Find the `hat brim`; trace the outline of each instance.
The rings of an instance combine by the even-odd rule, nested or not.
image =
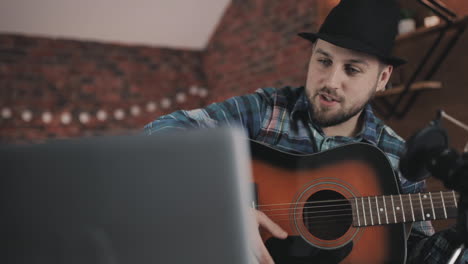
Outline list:
[[[338,36],[321,33],[313,33],[304,32],[297,34],[301,37],[310,41],[315,42],[318,38],[328,42],[341,47],[361,52],[369,54],[376,56],[386,63],[387,63],[395,67],[405,64],[407,61],[403,59],[397,57],[391,56],[385,56],[381,54],[381,53],[365,43],[347,38]]]

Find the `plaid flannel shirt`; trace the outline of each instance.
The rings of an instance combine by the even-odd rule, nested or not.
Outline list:
[[[211,104],[205,108],[187,111],[181,110],[161,117],[145,126],[146,134],[173,129],[212,127],[223,125],[244,127],[250,138],[287,152],[305,154],[310,154],[323,151],[344,144],[355,142],[364,142],[372,144],[382,150],[386,155],[399,176],[400,184],[400,192],[405,193],[412,193],[424,191],[425,186],[424,182],[413,183],[406,180],[398,171],[399,158],[404,150],[404,140],[374,115],[370,106],[366,106],[363,112],[364,125],[360,133],[353,138],[340,136],[326,137],[321,128],[313,124],[310,117],[310,103],[305,93],[304,87],[294,88],[286,87],[281,89],[267,88],[259,89],[255,93],[231,98],[223,102]],[[453,228],[433,235],[434,231],[429,221],[414,223],[408,241],[408,263],[446,263],[454,249],[451,242],[456,233]]]

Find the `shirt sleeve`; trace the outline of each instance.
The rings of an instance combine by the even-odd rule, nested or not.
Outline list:
[[[255,93],[247,95],[234,97],[219,103],[214,103],[204,108],[189,110],[181,110],[162,116],[145,126],[145,132],[149,135],[158,132],[170,130],[183,130],[195,128],[205,128],[221,126],[233,126],[242,127],[246,129],[251,139],[259,132],[261,126],[262,118],[270,102],[270,95],[267,89],[258,89]]]

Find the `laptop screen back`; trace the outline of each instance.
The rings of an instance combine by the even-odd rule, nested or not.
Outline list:
[[[1,263],[195,263],[251,263],[247,234],[250,227],[246,208],[251,200],[248,184],[250,175],[249,154],[243,134],[234,129],[215,129],[147,136],[109,137],[56,141],[43,144],[20,146],[5,146],[0,148],[2,188],[2,218],[1,232],[3,241]]]

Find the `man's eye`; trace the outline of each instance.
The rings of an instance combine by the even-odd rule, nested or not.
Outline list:
[[[351,75],[356,75],[354,74],[360,73],[360,70],[354,67],[352,67],[348,66],[347,68],[346,66],[346,72]]]
[[[325,66],[330,66],[332,64],[331,60],[325,59],[319,59],[319,61],[318,59],[319,63]]]

